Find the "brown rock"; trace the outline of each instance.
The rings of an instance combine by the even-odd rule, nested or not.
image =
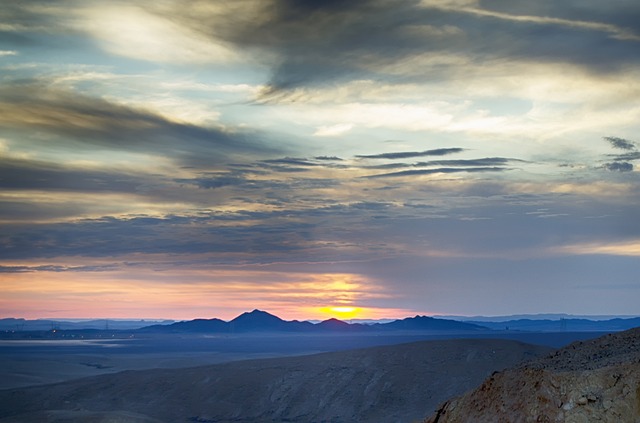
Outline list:
[[[458,398],[450,400],[441,407],[437,414],[427,419],[426,423],[505,422],[533,422],[540,421],[584,423],[597,422],[617,423],[621,422],[640,423],[640,327],[587,342],[576,343],[542,359],[500,373],[487,380],[478,388]]]

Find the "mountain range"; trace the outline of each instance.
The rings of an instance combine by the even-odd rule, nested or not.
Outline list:
[[[620,331],[629,329],[640,326],[640,317],[634,317],[632,318],[614,318],[606,320],[593,320],[581,318],[564,318],[556,320],[548,319],[535,319],[529,318],[494,322],[490,321],[466,321],[466,323],[471,323],[495,330],[509,330],[537,332],[561,332]]]
[[[344,321],[333,318],[322,321],[313,321],[284,320],[270,313],[256,309],[250,312],[246,312],[229,321],[225,321],[217,318],[207,319],[198,319],[177,322],[170,320],[127,320],[107,319],[78,321],[41,319],[37,320],[30,320],[11,318],[0,319],[0,337],[13,337],[25,332],[54,332],[93,331],[97,333],[108,331],[117,333],[124,331],[146,333],[211,333],[218,334],[263,333],[345,333],[394,332],[402,331],[409,332],[421,331],[448,332],[479,332],[488,330],[505,332],[612,332],[625,330],[640,326],[640,317],[600,319],[590,319],[567,316],[557,319],[547,315],[536,315],[513,319],[499,318],[477,317],[473,320],[463,320],[456,318],[431,317],[418,315],[399,320],[359,321]]]
[[[267,312],[256,309],[242,314],[228,322],[216,318],[210,319],[198,319],[165,325],[152,325],[139,329],[139,331],[149,333],[233,333],[276,332],[291,332],[295,333],[308,332],[316,333],[329,332],[369,332],[392,331],[460,331],[471,332],[484,331],[488,329],[476,324],[443,319],[438,319],[426,316],[417,316],[385,323],[364,324],[358,323],[349,323],[333,318],[317,323],[295,320],[287,321]]]

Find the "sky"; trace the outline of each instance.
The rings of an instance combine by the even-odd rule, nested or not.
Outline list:
[[[4,3],[0,17],[0,317],[51,318],[230,318],[258,307],[286,319],[351,318],[398,318],[416,315],[496,315],[543,313],[640,315],[640,3],[635,0],[513,0],[378,0],[342,1],[284,0],[190,1],[36,0]]]

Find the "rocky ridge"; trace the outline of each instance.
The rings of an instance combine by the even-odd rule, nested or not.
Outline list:
[[[589,341],[574,343],[547,356],[502,372],[496,372],[476,389],[458,398],[447,401],[424,423],[491,422],[501,423],[536,422],[569,422],[573,423],[606,422],[617,423],[621,422],[640,423],[640,327],[626,331],[609,335]]]

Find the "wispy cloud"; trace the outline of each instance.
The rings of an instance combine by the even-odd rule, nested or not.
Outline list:
[[[601,255],[634,256],[640,256],[640,241],[636,240],[631,241],[614,243],[588,243],[569,245],[558,247],[556,250],[561,253],[565,254],[586,255]]]
[[[427,150],[419,152],[398,152],[384,153],[369,155],[356,155],[355,158],[366,159],[401,159],[417,157],[432,156],[440,156],[459,153],[465,150],[462,148],[438,148],[440,149]]]
[[[0,122],[4,127],[31,132],[36,128],[58,137],[58,147],[62,149],[65,143],[68,149],[81,148],[97,150],[111,150],[141,152],[149,152],[174,157],[184,163],[205,166],[238,156],[272,154],[279,151],[279,147],[258,141],[261,137],[259,133],[248,131],[229,131],[222,128],[200,126],[173,121],[152,112],[54,87],[41,80],[22,80],[11,83],[5,82],[0,89]]]
[[[270,0],[265,2],[251,1],[232,6],[207,5],[194,10],[176,9],[166,14],[178,24],[207,35],[214,42],[222,41],[255,50],[256,55],[271,66],[272,76],[266,96],[301,86],[372,76],[393,63],[401,64],[426,52],[434,55],[461,54],[478,64],[492,60],[541,60],[560,63],[570,63],[598,71],[618,69],[626,63],[638,61],[631,54],[640,36],[623,14],[613,11],[606,13],[592,5],[564,3],[550,6],[545,10],[535,4],[518,3],[518,8],[508,5],[468,3],[416,2],[370,0],[348,3]],[[588,19],[598,12],[602,20]],[[594,44],[603,47],[594,50]],[[440,76],[447,75],[440,69]],[[430,77],[428,72],[421,79]]]
[[[613,38],[623,40],[640,41],[640,35],[631,29],[619,26],[614,24],[591,21],[587,21],[547,16],[524,15],[507,13],[473,7],[449,8],[445,7],[443,8],[474,15],[499,19],[508,21],[546,25],[550,25],[601,32],[607,34]],[[427,1],[425,5],[437,7],[437,4]]]
[[[105,191],[126,192],[135,192],[145,180],[142,174],[112,169],[111,171],[99,169],[84,168],[77,166],[64,166],[50,162],[20,159],[4,158],[0,157],[0,187],[4,190],[39,190],[95,192]]]
[[[609,136],[603,138],[610,143],[613,148],[627,151],[629,152],[623,154],[613,155],[615,162],[605,163],[604,168],[611,171],[624,172],[629,172],[634,170],[634,165],[631,161],[640,159],[640,153],[637,149],[637,144],[631,141],[618,137]]]
[[[626,150],[637,150],[637,145],[633,142],[620,137],[609,136],[603,138],[610,143],[612,147],[619,149]]]
[[[468,168],[445,168],[423,169],[418,169],[395,172],[381,174],[371,175],[367,178],[378,178],[399,177],[412,176],[429,175],[443,173],[441,174],[462,173],[497,172],[504,171],[509,169],[501,167],[470,167]]]

